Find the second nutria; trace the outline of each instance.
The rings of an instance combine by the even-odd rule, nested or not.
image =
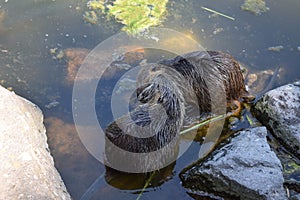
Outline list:
[[[150,171],[159,169],[176,160],[178,148],[176,148],[180,130],[187,112],[187,104],[196,104],[200,113],[208,112],[212,112],[212,95],[225,95],[225,104],[238,99],[247,94],[244,83],[244,79],[237,61],[231,55],[217,51],[212,51],[204,52],[203,51],[190,53],[157,63],[153,63],[142,66],[138,76],[136,93],[139,104],[128,114],[116,120],[108,126],[106,130],[107,142],[117,146],[119,150],[113,151],[114,147],[109,145],[106,147],[107,161],[109,166],[121,165],[127,162],[131,159],[126,156],[126,152],[143,154],[143,156],[129,163],[127,168],[130,170],[136,167],[143,169],[137,172]],[[149,153],[154,153],[151,156],[147,157]]]

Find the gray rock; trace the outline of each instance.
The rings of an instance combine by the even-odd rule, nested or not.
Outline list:
[[[46,141],[45,128],[43,124],[43,116],[41,110],[35,105],[0,86],[0,172],[0,199],[13,200],[19,199],[42,200],[55,199],[66,200],[71,199],[59,174],[55,168],[53,160],[49,152],[48,146]]]
[[[296,195],[292,195],[289,199],[290,200],[300,200],[300,194],[294,194]]]
[[[263,124],[269,128],[277,139],[287,148],[293,152],[296,156],[300,157],[300,81],[277,88],[266,93],[260,101],[258,101],[254,109],[254,112],[256,116]]]
[[[203,191],[211,192],[217,195],[232,199],[256,199],[278,199],[283,200],[287,198],[283,185],[282,167],[280,162],[273,151],[272,152],[266,138],[267,131],[265,127],[258,127],[239,132],[238,136],[232,138],[231,142],[222,147],[212,155],[211,155],[203,162],[194,166],[181,174],[183,186],[194,192]]]

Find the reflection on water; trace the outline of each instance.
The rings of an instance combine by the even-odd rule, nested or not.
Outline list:
[[[71,105],[72,86],[64,84],[67,73],[67,59],[53,59],[49,49],[64,50],[70,48],[79,48],[92,49],[99,43],[113,34],[118,32],[119,25],[112,21],[106,24],[104,18],[99,25],[92,25],[84,22],[82,15],[86,9],[86,2],[82,0],[66,0],[62,1],[54,0],[32,0],[10,1],[0,3],[0,84],[13,89],[17,93],[35,102],[44,112],[46,118],[45,123],[48,129],[49,144],[57,167],[62,176],[71,195],[74,199],[78,199],[98,176],[105,171],[104,166],[90,156],[81,144],[73,125]],[[298,25],[300,1],[296,0],[290,0],[283,2],[267,1],[267,5],[270,9],[267,13],[257,16],[241,10],[242,0],[228,0],[224,1],[210,0],[176,0],[168,2],[168,14],[163,26],[185,33],[196,40],[207,49],[227,51],[240,61],[249,67],[257,70],[264,69],[275,69],[278,65],[286,70],[285,80],[292,81],[300,78],[299,57],[300,53],[297,49],[300,45],[300,29]],[[194,143],[190,149],[177,161],[175,166],[153,184],[154,189],[147,190],[143,195],[144,199],[156,198],[160,199],[175,198],[186,199],[190,198],[180,184],[178,173],[182,168],[196,159],[199,145]],[[142,188],[146,179],[141,175],[124,177],[124,175],[117,176],[113,173],[108,175],[110,181],[105,180],[95,195],[95,199],[103,198],[108,199],[135,199],[138,193],[135,189]],[[234,17],[234,21],[213,14],[201,9],[202,6],[217,10]],[[166,45],[178,44],[184,48],[189,44],[184,44],[174,38],[170,38]],[[281,45],[283,48],[279,51],[271,51],[267,48]],[[46,108],[51,102],[60,102],[54,106]],[[99,118],[107,118],[103,112]],[[105,105],[99,105],[99,109],[104,109]]]

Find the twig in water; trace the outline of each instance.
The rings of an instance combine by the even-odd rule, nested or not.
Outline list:
[[[226,117],[227,116],[225,113],[224,115],[220,115],[213,118],[212,118],[200,123],[193,126],[180,132],[180,135],[184,134],[192,130],[194,130],[200,127],[208,124],[212,122],[217,121],[221,119]]]
[[[153,172],[146,182],[143,188],[136,199],[136,200],[140,200],[141,197],[144,192],[148,186],[152,179],[155,174],[155,171],[153,171]]]
[[[254,123],[253,121],[248,114],[246,114],[246,118],[248,121],[251,127]]]
[[[201,8],[205,10],[216,14],[222,16],[231,20],[235,20],[236,19],[232,17],[222,13],[216,11],[209,8],[208,8],[201,6]]]

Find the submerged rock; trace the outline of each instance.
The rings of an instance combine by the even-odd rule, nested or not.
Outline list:
[[[203,162],[194,166],[180,175],[184,186],[189,189],[194,193],[201,193],[201,191],[209,192],[226,198],[235,199],[287,199],[283,184],[282,166],[279,160],[271,150],[266,138],[267,132],[266,127],[258,127],[239,132],[238,136],[232,138],[231,142],[221,148]]]
[[[0,178],[1,182],[0,187],[0,199],[41,199],[54,200],[58,199],[65,200],[71,199],[60,176],[54,166],[53,158],[51,157],[46,140],[45,128],[43,124],[43,116],[41,110],[35,105],[0,86],[0,173]]]
[[[270,69],[258,70],[253,68],[249,68],[248,66],[243,63],[239,62],[245,81],[246,88],[249,93],[249,94],[261,96],[270,90],[276,88],[276,85],[281,85],[286,84],[286,78],[287,72],[284,68],[280,67],[278,67]]]
[[[67,48],[69,49],[65,49],[64,52],[67,62],[67,72],[66,83],[69,84],[73,84],[74,81],[76,77],[77,72],[87,55],[89,54],[90,50],[82,48]]]
[[[248,73],[246,76],[246,86],[250,94],[258,94],[264,90],[268,85],[273,75],[274,77],[274,71],[270,69],[268,70],[259,71]]]
[[[292,151],[296,156],[300,157],[300,107],[300,81],[291,84],[285,85],[270,91],[264,95],[262,99],[258,101],[254,109],[254,112],[256,116],[263,124],[269,128],[277,139],[288,149]]]
[[[48,142],[52,154],[55,159],[55,163],[57,168],[59,169],[62,176],[65,180],[65,184],[69,187],[69,191],[73,199],[80,199],[81,196],[86,190],[93,180],[92,176],[93,177],[97,177],[104,170],[101,164],[97,160],[93,158],[82,144],[74,124],[68,122],[56,117],[49,117],[44,120],[46,128],[47,128]]]
[[[104,51],[90,54],[90,50],[82,48],[68,48],[63,51],[65,59],[67,60],[67,75],[65,81],[66,85],[72,85],[75,79],[80,81],[84,81],[93,79],[97,79],[101,78],[96,75],[99,74],[99,70],[102,71],[104,77],[112,77],[116,71],[123,70],[127,70],[144,59],[145,54],[145,50],[141,47],[133,46],[123,46],[118,49],[111,55]],[[89,66],[90,71],[87,73],[81,73],[81,76],[76,76],[79,69],[84,62],[85,61],[85,65]],[[101,63],[101,59],[112,59],[108,62],[111,63],[110,68],[102,68],[104,67],[98,64]],[[86,58],[89,54],[89,59],[85,60]]]

